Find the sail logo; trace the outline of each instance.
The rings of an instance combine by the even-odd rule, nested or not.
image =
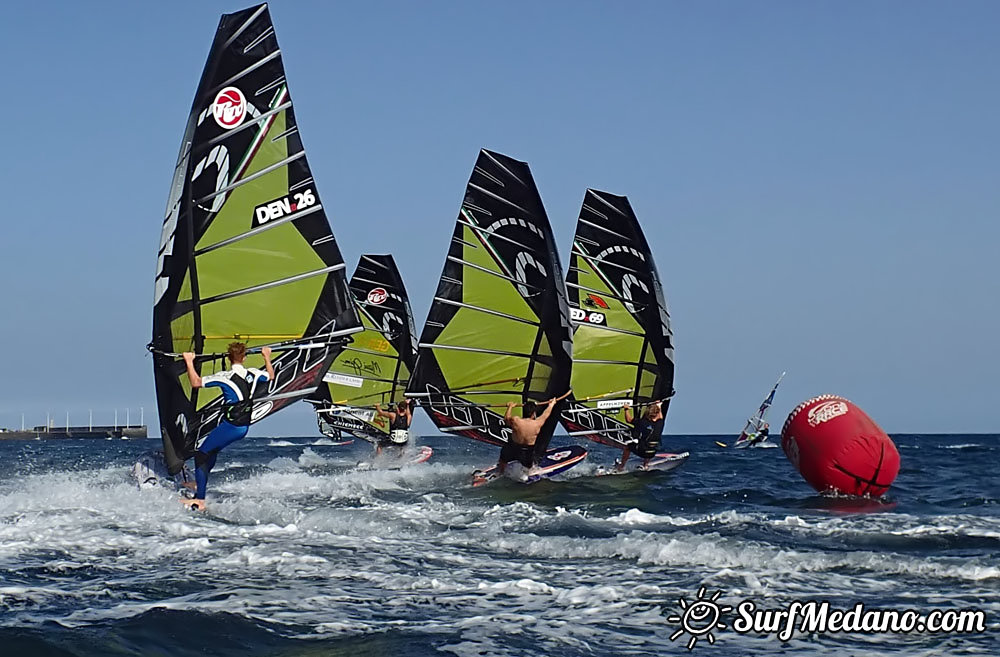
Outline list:
[[[846,404],[841,401],[834,400],[822,403],[815,406],[808,412],[807,418],[809,425],[813,427],[839,416],[847,414],[848,408]]]
[[[247,113],[247,101],[243,93],[237,87],[226,87],[218,93],[212,106],[212,114],[218,125],[224,129],[229,130],[237,127],[243,123]]]
[[[570,308],[571,315],[571,319],[573,322],[604,326],[608,325],[605,313],[595,312],[588,312],[582,309],[573,307],[575,308]]]
[[[362,378],[329,372],[323,377],[322,382],[358,388],[362,387],[364,382]]]
[[[388,293],[383,287],[378,287],[370,290],[367,296],[368,303],[376,305],[383,305],[388,298]]]
[[[253,229],[269,222],[286,216],[316,204],[316,198],[311,188],[255,207],[252,225]]]
[[[273,402],[269,401],[265,401],[255,405],[251,414],[251,422],[256,422],[262,419],[270,413],[273,408]]]

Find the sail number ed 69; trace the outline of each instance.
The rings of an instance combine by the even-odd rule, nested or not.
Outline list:
[[[571,319],[573,322],[604,326],[607,322],[605,313],[596,312],[588,312],[579,308],[570,308],[571,315]]]

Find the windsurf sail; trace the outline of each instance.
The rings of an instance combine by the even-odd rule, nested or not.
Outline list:
[[[772,404],[775,396],[776,391],[786,372],[782,372],[778,379],[755,413],[747,421],[743,429],[734,446],[741,446],[750,442],[750,439],[758,433],[764,425],[766,413]]]
[[[419,401],[434,423],[443,431],[502,446],[510,439],[510,430],[503,419],[507,402],[547,401],[568,391],[572,364],[572,339],[561,267],[549,221],[527,164],[484,149],[479,155],[464,196],[439,284],[420,338],[416,366],[406,395]],[[544,454],[557,423],[557,413],[553,413],[536,440],[536,456]]]
[[[317,421],[324,434],[333,436],[340,431],[346,431],[360,438],[375,441],[389,436],[390,429],[388,419],[376,416],[375,404],[386,406],[402,399],[416,359],[417,345],[412,313],[403,280],[391,255],[362,255],[350,283],[350,288],[364,328],[332,363],[317,393],[311,400],[316,406]]]
[[[631,428],[625,417],[626,405],[637,408],[652,401],[663,401],[664,416],[673,393],[674,371],[674,347],[669,312],[652,254],[635,214],[626,197],[588,189],[578,219],[567,276],[567,285],[574,336],[573,393],[561,419],[569,434],[620,448],[630,440]]]
[[[191,389],[179,353],[189,351],[197,354],[196,367],[202,375],[226,368],[222,356],[231,341],[242,341],[251,348],[247,366],[261,366],[260,346],[273,346],[275,377],[255,400],[251,418],[255,423],[297,399],[315,393],[317,383],[348,336],[362,329],[347,284],[342,256],[333,235],[305,155],[271,18],[266,4],[222,17],[186,125],[168,201],[158,253],[151,342],[158,407],[167,464],[171,473],[178,473],[199,439],[218,424],[222,402],[216,388]]]

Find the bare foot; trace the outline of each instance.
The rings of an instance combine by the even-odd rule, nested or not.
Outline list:
[[[204,499],[181,499],[180,502],[192,510],[202,511],[203,512],[207,510],[207,506]]]

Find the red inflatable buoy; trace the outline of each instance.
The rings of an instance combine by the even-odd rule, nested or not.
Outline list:
[[[851,402],[839,396],[823,395],[799,404],[789,415],[785,422],[781,433],[783,450],[788,458],[808,483],[820,492],[835,491],[849,495],[877,497],[884,494],[897,476],[900,465],[900,456],[892,440],[867,414]]]

